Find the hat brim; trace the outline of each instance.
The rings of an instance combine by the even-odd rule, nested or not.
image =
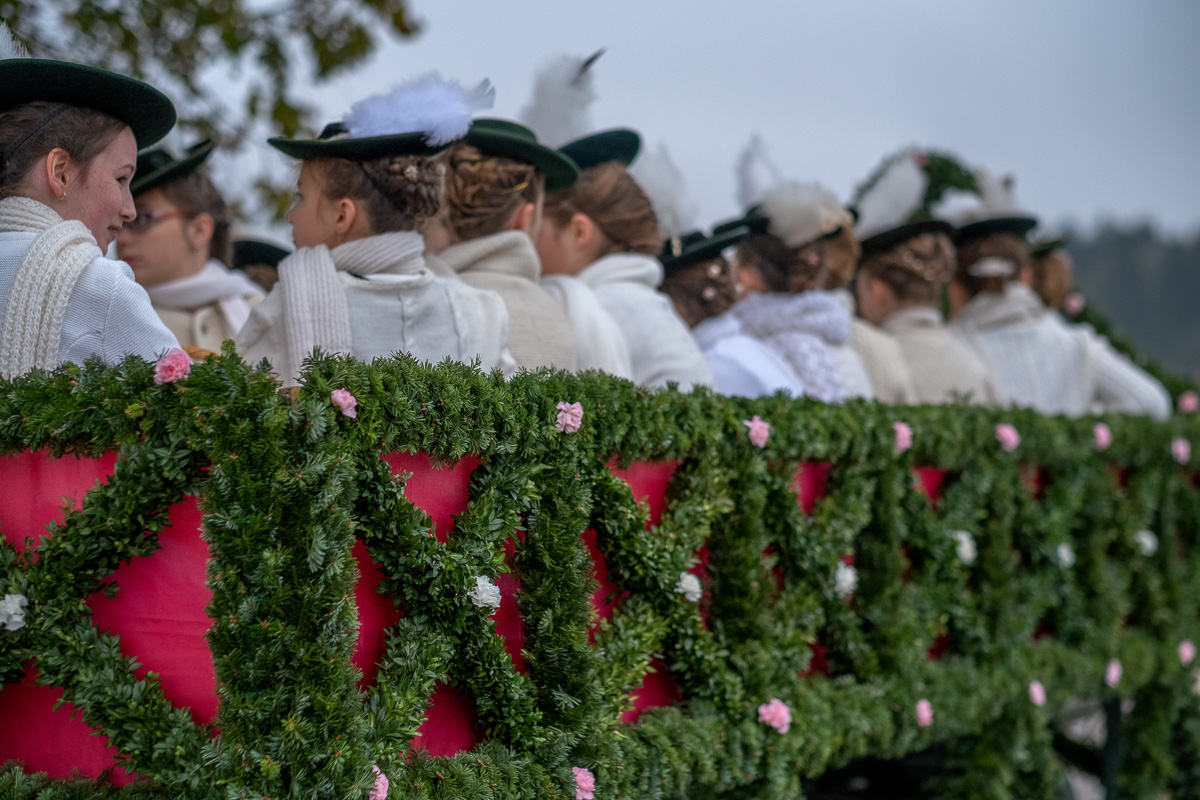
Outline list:
[[[1025,216],[1004,216],[979,220],[960,226],[955,235],[956,243],[972,240],[995,233],[1010,233],[1023,237],[1037,225],[1037,218]]]
[[[641,145],[641,136],[633,130],[620,128],[598,132],[572,141],[559,148],[558,152],[565,155],[574,161],[581,170],[598,166],[605,163],[616,162],[628,167],[633,163],[640,151]]]
[[[147,83],[109,71],[64,61],[22,58],[0,60],[0,111],[6,111],[29,102],[46,101],[94,109],[107,114],[130,126],[140,150],[159,142],[176,124],[176,110],[167,96]]]
[[[568,188],[578,180],[580,172],[578,165],[568,156],[537,143],[499,131],[484,129],[474,126],[463,140],[488,155],[510,158],[533,166],[545,176],[545,190],[552,191]]]
[[[909,223],[886,230],[860,240],[861,253],[860,260],[880,252],[886,251],[915,237],[927,233],[943,233],[950,237],[954,236],[955,229],[951,224],[943,220],[932,219]]]
[[[236,240],[232,244],[233,254],[233,269],[241,269],[250,265],[264,265],[277,268],[279,263],[292,252],[288,249],[266,242],[258,240]]]
[[[713,226],[713,233],[718,234],[740,228],[747,228],[747,233],[764,233],[768,231],[771,219],[759,212],[759,206],[751,206],[743,216]]]
[[[215,149],[215,143],[210,142],[189,153],[186,157],[169,163],[144,175],[136,175],[130,186],[131,193],[135,198],[139,195],[192,173],[206,161]]]
[[[1064,247],[1069,242],[1066,236],[1032,243],[1029,246],[1029,253],[1032,258],[1040,258]]]
[[[310,160],[322,158],[339,158],[355,161],[367,161],[400,155],[427,156],[437,155],[450,145],[430,146],[426,141],[426,132],[414,132],[371,137],[323,139],[291,139],[279,137],[268,139],[268,144],[289,157],[301,160]]]
[[[677,256],[665,257],[661,259],[665,272],[669,274],[683,268],[715,259],[725,250],[738,244],[749,235],[750,230],[745,227],[727,229],[719,233],[715,232],[710,236],[693,246],[686,248]]]

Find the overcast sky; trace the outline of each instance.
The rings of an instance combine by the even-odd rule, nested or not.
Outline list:
[[[684,173],[703,225],[737,212],[734,163],[750,134],[759,133],[788,178],[818,180],[846,199],[883,156],[908,143],[950,150],[995,172],[1015,174],[1017,199],[1053,227],[1065,221],[1153,219],[1169,232],[1190,234],[1200,228],[1200,3],[1195,0],[993,0],[767,0],[666,2],[662,0],[411,0],[424,31],[416,39],[390,40],[362,70],[315,90],[326,120],[340,118],[351,102],[432,68],[468,83],[489,77],[497,89],[495,116],[516,116],[529,98],[534,72],[555,54],[585,55],[608,48],[594,70],[598,99],[591,114],[597,127],[634,126],[651,147],[663,141]]]

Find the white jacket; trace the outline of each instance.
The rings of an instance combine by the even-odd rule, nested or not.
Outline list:
[[[744,333],[740,322],[733,315],[726,313],[705,319],[692,329],[692,334],[700,347],[713,373],[717,392],[725,395],[752,398],[771,395],[780,391],[797,398],[804,394],[803,387],[791,367],[766,344]]]
[[[856,315],[856,303],[852,294],[843,288],[830,291],[851,317],[851,332],[849,346],[859,358],[870,383],[871,393],[859,395],[895,405],[910,405],[918,402],[918,396],[913,386],[911,377],[898,343],[888,334]]]
[[[930,306],[903,308],[892,313],[882,323],[883,330],[893,338],[901,350],[919,403],[946,404],[969,398],[969,402],[979,405],[994,406],[998,404],[998,397],[988,369],[979,356],[948,330],[938,309]]]
[[[982,292],[965,305],[949,328],[980,355],[990,368],[1001,404],[1029,407],[1043,413],[1077,416],[1100,412],[1123,412],[1165,419],[1171,414],[1170,398],[1159,383],[1113,350],[1107,341],[1086,326],[1068,325],[1054,312],[1046,308],[1032,289],[1016,281],[1007,283],[1002,293]]]

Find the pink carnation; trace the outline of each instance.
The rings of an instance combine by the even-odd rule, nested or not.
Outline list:
[[[566,401],[557,403],[556,407],[559,413],[557,414],[556,427],[561,431],[567,433],[572,433],[576,432],[580,429],[583,413],[582,405],[578,402],[572,403],[566,403]]]
[[[372,769],[376,776],[374,784],[368,795],[368,800],[385,800],[389,787],[389,783],[388,779],[377,766],[372,765]]]
[[[933,711],[931,702],[923,698],[917,701],[915,708],[917,723],[920,727],[927,727],[931,725],[933,721]]]
[[[1110,428],[1104,423],[1097,423],[1094,427],[1094,437],[1097,450],[1104,451],[1112,444],[1112,434]]]
[[[912,446],[913,434],[911,427],[907,424],[903,422],[894,422],[893,426],[895,434],[895,452],[899,454],[904,452]]]
[[[1011,452],[1017,448],[1020,443],[1020,434],[1012,424],[1002,423],[996,426],[995,431],[995,435],[1003,450],[1007,452]]]
[[[161,357],[155,365],[154,383],[160,385],[175,382],[187,377],[190,373],[191,359],[187,352],[179,348],[173,348]]]
[[[576,784],[575,795],[575,800],[593,800],[595,788],[595,778],[592,772],[586,768],[572,767]]]
[[[1063,307],[1066,312],[1071,316],[1075,316],[1081,313],[1086,306],[1086,301],[1082,294],[1078,293],[1072,293],[1064,300]]]
[[[1190,442],[1182,438],[1177,438],[1172,441],[1171,449],[1173,457],[1178,464],[1185,465],[1190,461],[1191,453]]]
[[[1035,680],[1030,683],[1028,688],[1030,701],[1036,706],[1040,707],[1045,705],[1046,701],[1046,693],[1044,687],[1040,682]]]
[[[754,415],[751,420],[745,421],[742,423],[749,428],[749,437],[751,442],[758,447],[764,447],[767,441],[770,431],[770,425],[761,419],[758,415]]]
[[[1180,413],[1189,414],[1196,413],[1200,406],[1200,399],[1195,391],[1189,390],[1180,395],[1177,402],[1177,406]]]
[[[1117,659],[1113,659],[1107,662],[1104,681],[1111,688],[1115,688],[1120,681],[1123,673],[1121,662]]]
[[[773,698],[768,702],[760,705],[758,709],[758,720],[763,723],[773,728],[780,734],[789,732],[792,716],[789,706],[778,699]]]
[[[351,393],[344,389],[336,389],[331,392],[330,398],[332,403],[339,408],[344,415],[350,418],[356,418],[357,414],[356,410],[357,400]]]
[[[1196,655],[1196,646],[1189,640],[1184,640],[1179,643],[1178,648],[1178,655],[1182,666],[1188,666],[1194,659]]]

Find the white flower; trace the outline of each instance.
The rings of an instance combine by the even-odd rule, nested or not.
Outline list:
[[[681,572],[674,591],[683,594],[688,601],[695,603],[700,601],[703,595],[701,583],[697,576],[688,572]]]
[[[22,594],[5,594],[3,599],[0,603],[0,626],[10,631],[17,631],[25,626],[25,609],[27,605],[27,598]]]
[[[481,608],[488,607],[494,609],[499,607],[501,603],[501,595],[499,589],[489,578],[482,576],[476,576],[476,586],[468,595],[474,605]]]
[[[854,594],[857,588],[858,578],[856,568],[843,562],[839,562],[836,569],[834,589],[836,595],[840,598],[846,598]]]
[[[1076,557],[1073,549],[1068,543],[1062,543],[1057,546],[1056,552],[1058,563],[1065,568],[1071,568],[1075,563]]]
[[[968,565],[973,564],[977,556],[977,550],[973,537],[966,531],[956,530],[949,533],[957,541],[956,550],[958,557],[963,563]]]
[[[1158,543],[1157,537],[1151,532],[1147,530],[1139,530],[1134,535],[1137,546],[1142,555],[1147,556],[1151,556],[1157,551]]]

